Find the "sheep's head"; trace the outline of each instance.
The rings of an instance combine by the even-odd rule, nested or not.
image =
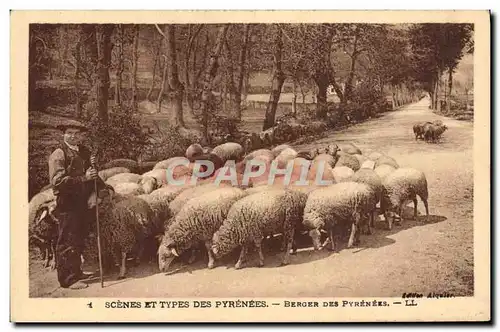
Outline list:
[[[158,254],[159,270],[166,273],[170,265],[174,259],[180,256],[180,252],[178,251],[177,247],[172,239],[168,235],[164,235],[161,239],[161,243],[158,248]]]
[[[313,244],[314,250],[319,250],[321,246],[321,233],[318,229],[314,229],[309,231],[309,236],[311,237]]]
[[[326,152],[332,156],[336,156],[338,151],[340,150],[337,144],[330,144],[327,146],[327,150]]]

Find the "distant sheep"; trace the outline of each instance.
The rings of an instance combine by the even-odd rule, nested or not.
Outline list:
[[[244,153],[244,149],[243,148],[240,144],[232,142],[228,142],[228,143],[221,144],[217,146],[210,152],[216,155],[222,160],[224,164],[229,160],[233,160],[236,162],[240,161],[243,157]]]

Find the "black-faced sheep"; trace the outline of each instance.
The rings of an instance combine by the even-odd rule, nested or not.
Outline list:
[[[399,168],[387,176],[382,182],[384,189],[382,195],[381,208],[388,223],[388,228],[392,230],[392,219],[402,219],[402,212],[404,207],[409,201],[413,201],[414,205],[414,218],[417,219],[417,195],[423,201],[427,216],[429,215],[428,202],[428,190],[427,181],[425,175],[422,171],[411,168]]]
[[[320,231],[323,229],[328,232],[332,250],[335,250],[335,234],[342,233],[346,229],[351,228],[351,234],[348,243],[348,248],[352,247],[355,241],[357,242],[359,235],[358,227],[362,221],[362,217],[373,212],[375,204],[375,194],[368,185],[363,183],[349,182],[343,182],[326,187],[317,189],[309,193],[304,212],[303,222],[305,227],[311,231],[309,233],[312,238],[315,250],[320,249]]]
[[[264,266],[264,258],[261,245],[265,235],[283,233],[283,243],[287,246],[282,261],[282,265],[288,264],[290,259],[290,251],[294,245],[293,241],[296,225],[301,222],[307,196],[306,194],[289,190],[272,190],[255,193],[245,197],[234,203],[222,225],[213,237],[212,250],[216,258],[225,256],[238,246],[242,246],[241,253],[235,266],[236,270],[241,268],[247,252],[250,245],[256,245],[259,255],[259,266]]]
[[[220,188],[211,192],[200,195],[195,198],[188,201],[177,214],[169,226],[164,235],[158,251],[159,265],[160,271],[166,272],[173,259],[194,246],[201,242],[204,243],[208,252],[208,268],[214,268],[214,258],[211,251],[212,241],[212,237],[222,224],[228,213],[232,205],[247,194],[242,189],[227,187],[225,188]]]

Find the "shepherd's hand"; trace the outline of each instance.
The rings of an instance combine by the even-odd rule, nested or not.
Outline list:
[[[87,170],[86,174],[87,178],[91,180],[97,179],[98,178],[98,174],[95,168],[91,167]]]
[[[95,165],[96,161],[96,157],[95,155],[91,155],[90,158],[90,163],[91,165]]]

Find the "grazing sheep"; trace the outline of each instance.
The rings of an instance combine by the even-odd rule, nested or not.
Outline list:
[[[360,169],[360,164],[357,158],[350,154],[344,153],[346,152],[339,151],[339,157],[337,162],[334,167],[346,166],[350,168],[354,171],[356,171]]]
[[[103,256],[110,258],[116,263],[120,263],[120,271],[118,279],[125,279],[127,254],[133,253],[135,248],[137,251],[136,258],[137,262],[141,256],[145,240],[154,236],[163,226],[155,224],[154,214],[148,203],[142,199],[132,196],[124,198],[108,190],[104,190],[99,193],[107,192],[107,195],[103,197],[100,203],[99,208],[100,229],[102,237]]]
[[[228,213],[232,205],[247,194],[245,191],[237,188],[226,187],[217,189],[211,192],[202,194],[193,199],[189,200],[176,215],[163,236],[158,252],[159,264],[160,271],[166,272],[173,259],[200,242],[204,243],[208,252],[208,269],[214,268],[214,258],[211,251],[212,239],[214,234],[222,224]]]
[[[116,184],[121,183],[134,183],[138,184],[141,180],[142,179],[142,175],[133,173],[120,173],[113,176],[112,176],[105,181],[108,184],[114,187]]]
[[[214,191],[223,187],[229,187],[231,186],[221,183],[220,185],[212,183],[205,183],[200,185],[191,187],[181,191],[170,203],[169,206],[172,216],[175,216],[189,200],[197,197],[206,193]]]
[[[186,164],[189,159],[185,157],[174,157],[158,162],[153,168],[153,170],[160,169],[168,169],[171,164],[176,163],[182,165]]]
[[[343,182],[347,181],[350,177],[352,177],[355,173],[352,169],[346,166],[335,166],[332,170],[333,176],[335,180],[336,183]]]
[[[398,167],[399,169],[399,165],[394,158],[390,157],[386,155],[383,155],[375,161],[375,168],[376,168],[382,165],[389,165],[397,169]]]
[[[114,168],[104,169],[99,171],[98,174],[100,178],[104,181],[117,174],[124,173],[131,173],[129,169],[124,167],[112,167]]]
[[[291,149],[292,147],[286,144],[282,144],[277,146],[271,150],[274,155],[274,157],[277,157],[282,151],[287,149]]]
[[[373,152],[368,155],[368,159],[372,160],[373,161],[377,161],[381,156],[382,158],[383,154],[379,152],[373,151],[375,152]]]
[[[153,194],[141,194],[136,197],[142,199],[148,203],[150,207],[153,212],[153,217],[154,215],[156,225],[160,225],[170,218],[171,214],[169,206],[170,193],[164,192],[164,195],[158,194],[159,193]]]
[[[353,155],[356,154],[362,155],[362,153],[360,149],[352,143],[339,143],[338,146],[340,150],[341,151],[345,153]]]
[[[216,258],[225,256],[238,246],[242,246],[241,253],[235,266],[236,270],[241,268],[249,246],[253,244],[257,247],[259,255],[259,266],[264,266],[264,258],[261,245],[263,238],[269,234],[283,233],[283,243],[286,247],[282,262],[283,266],[289,263],[290,250],[294,247],[294,235],[296,226],[301,222],[307,195],[299,192],[287,190],[271,190],[258,192],[245,197],[234,203],[222,225],[213,237],[212,250]]]
[[[359,233],[357,229],[362,221],[361,218],[368,213],[372,213],[375,205],[375,193],[371,190],[369,186],[363,183],[349,182],[342,182],[326,187],[317,189],[309,193],[304,212],[303,222],[305,227],[311,231],[309,233],[312,238],[315,250],[318,250],[320,246],[320,231],[323,229],[327,231],[331,242],[331,249],[335,251],[335,235],[341,233],[343,229],[350,228],[351,232],[348,244],[348,248],[352,247],[355,241],[359,241]]]
[[[427,217],[429,215],[428,202],[428,190],[427,181],[425,175],[422,171],[412,168],[398,168],[384,179],[382,183],[384,188],[382,195],[381,205],[381,209],[388,223],[388,228],[392,230],[392,219],[402,219],[402,215],[403,209],[409,201],[413,201],[414,205],[414,218],[417,219],[417,194],[424,203]]]
[[[375,205],[381,202],[381,198],[383,190],[382,180],[380,178],[374,170],[362,168],[353,174],[350,180],[359,183],[363,183],[367,185],[374,191],[375,195]],[[369,215],[369,223],[367,223],[367,233],[372,235],[372,227],[374,226],[374,222],[376,211],[374,206],[373,213]]]
[[[134,173],[138,172],[139,166],[137,161],[131,159],[127,159],[123,158],[125,159],[115,159],[108,162],[104,164],[101,168],[103,169],[107,169],[115,167],[124,167],[130,170],[130,172]]]
[[[187,159],[191,160],[197,156],[197,155],[202,154],[204,153],[203,148],[200,144],[196,143],[197,144],[192,144],[188,147],[186,151],[185,156]]]
[[[396,168],[392,166],[384,164],[377,167],[373,170],[375,171],[382,181],[390,174],[396,170]]]
[[[446,125],[438,126],[439,125],[430,124],[426,124],[423,129],[424,131],[424,140],[427,142],[431,141],[432,142],[437,142],[443,133],[448,129]]]
[[[233,160],[237,162],[241,160],[244,154],[244,150],[242,146],[240,144],[232,142],[228,142],[228,143],[221,144],[215,147],[212,151],[212,153],[216,155],[222,160],[224,164],[229,160]]]

